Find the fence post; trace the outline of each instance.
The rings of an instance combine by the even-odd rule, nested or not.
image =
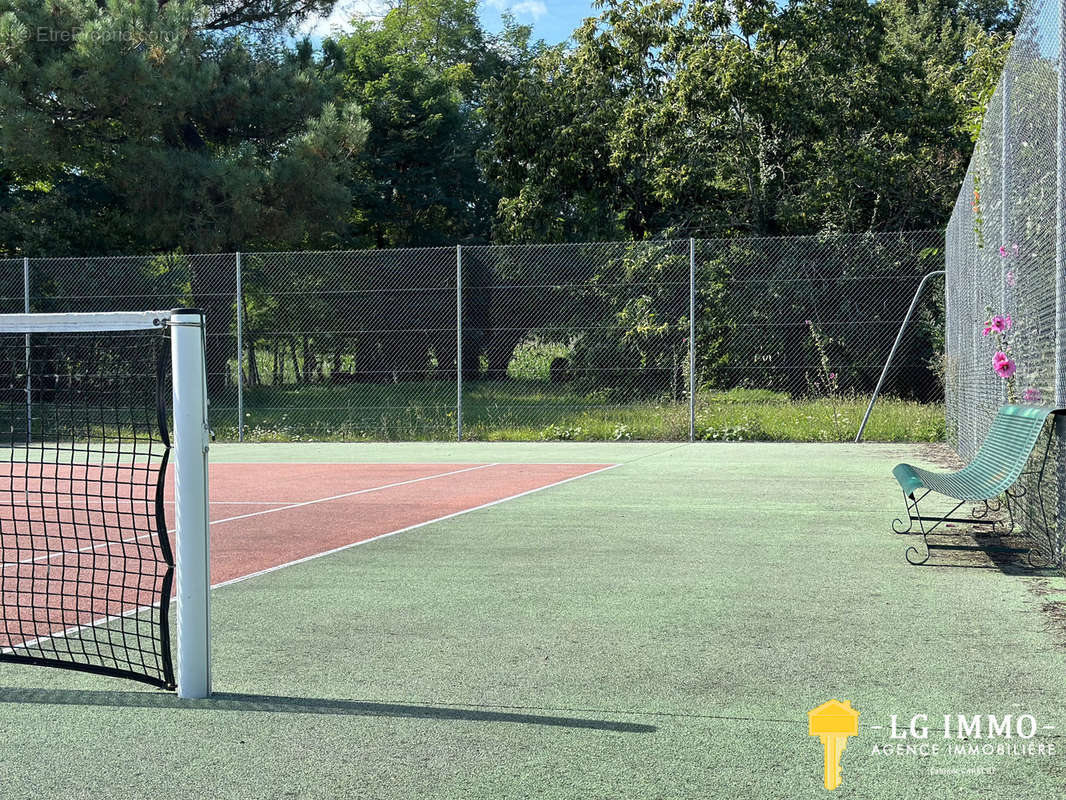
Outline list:
[[[456,365],[457,391],[456,406],[457,410],[456,429],[457,441],[462,441],[463,427],[463,337],[462,280],[462,245],[456,245],[456,316],[457,344]]]
[[[243,365],[243,296],[242,273],[242,258],[239,250],[236,254],[236,309],[237,383],[238,429],[238,441],[243,443],[244,423]]]
[[[695,442],[696,386],[695,343],[696,328],[695,324],[696,302],[696,255],[695,238],[689,238],[689,264],[690,268],[689,305],[689,442]]]
[[[32,444],[32,391],[31,368],[31,336],[28,332],[25,336],[25,359],[26,381],[25,391],[26,397],[26,445]],[[30,313],[30,257],[24,257],[23,262],[24,296],[24,313]]]
[[[1012,84],[1011,74],[1009,70],[1004,73],[1001,89],[1001,130],[1000,175],[1001,218],[1000,223],[1000,245],[1010,248],[1009,213],[1010,183],[1009,173],[1010,169],[1010,152],[1008,144],[1010,133],[1010,122],[1009,107]],[[1008,297],[1006,278],[1007,268],[1007,259],[1000,259],[1002,314],[1010,313],[1007,307]]]
[[[1059,0],[1058,38],[1060,50],[1058,68],[1056,167],[1057,198],[1056,207],[1055,287],[1056,293],[1055,318],[1055,371],[1054,404],[1056,408],[1063,408],[1066,400],[1066,286],[1066,67],[1061,58],[1066,52],[1066,0]],[[1057,493],[1056,548],[1059,552],[1050,554],[1054,557],[1061,557],[1063,535],[1066,530],[1066,451],[1066,415],[1055,415]]]

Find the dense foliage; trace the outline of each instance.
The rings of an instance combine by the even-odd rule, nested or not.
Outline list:
[[[1018,21],[1015,7],[1000,0],[747,0],[609,0],[564,43],[550,47],[513,22],[495,36],[481,27],[476,0],[398,0],[381,19],[355,20],[347,33],[315,42],[292,35],[301,21],[332,9],[326,0],[0,0],[0,257],[415,247],[441,245],[860,232],[941,227],[947,219],[972,148],[973,137]],[[650,366],[664,374],[663,391],[677,400],[685,348],[685,252],[658,259],[624,253],[589,273],[582,301],[610,314],[602,333],[577,341],[564,332],[576,315],[565,302],[545,321],[565,342],[575,365],[608,357],[623,370]],[[294,300],[278,305],[249,259],[245,313],[251,329],[291,331],[293,319],[319,315],[303,337],[298,380],[322,378],[321,364],[370,373],[446,373],[455,350],[445,334],[429,342],[333,335],[337,320],[353,316],[314,293],[376,279],[342,266],[327,275],[289,264]],[[505,376],[513,353],[531,332],[513,322],[523,303],[492,294],[493,275],[531,283],[544,264],[514,261],[494,266],[470,259],[466,308],[471,339],[464,351],[467,377]],[[226,374],[233,303],[231,267],[225,259],[201,259],[128,277],[139,285],[165,284],[209,311],[209,371],[217,382]],[[700,333],[701,376],[708,380],[728,364],[728,318]],[[658,281],[667,288],[633,296],[611,287]],[[407,316],[425,313],[415,296],[392,304]],[[513,321],[507,335],[487,336],[504,315]],[[711,288],[699,302],[717,308],[722,298]],[[710,263],[710,287],[729,275]],[[256,383],[253,352],[247,380]]]
[[[968,157],[974,121],[996,78],[1016,16],[999,2],[928,0],[794,0],[790,3],[657,0],[610,0],[563,45],[531,44],[528,30],[512,24],[493,37],[479,23],[475,0],[401,0],[380,20],[356,20],[349,33],[315,47],[284,32],[303,18],[329,9],[331,0],[0,0],[0,173],[3,183],[0,254],[79,254],[313,247],[410,246],[471,241],[638,239],[673,232],[713,235],[892,230],[943,225]]]

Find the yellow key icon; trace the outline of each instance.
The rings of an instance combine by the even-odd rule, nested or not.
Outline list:
[[[840,701],[833,699],[808,712],[809,735],[819,737],[824,749],[824,785],[827,790],[834,790],[842,783],[840,762],[848,737],[857,735],[859,712],[852,708],[850,701]]]

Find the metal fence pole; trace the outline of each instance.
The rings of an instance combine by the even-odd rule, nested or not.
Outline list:
[[[696,393],[695,339],[696,335],[695,317],[696,309],[696,247],[694,238],[689,239],[689,264],[690,268],[689,305],[689,442],[695,442]]]
[[[237,372],[236,376],[237,386],[238,428],[238,441],[243,442],[244,436],[243,350],[243,296],[242,273],[242,263],[241,252],[236,252],[236,328]]]
[[[1054,406],[1060,410],[1066,404],[1066,290],[1066,67],[1061,59],[1066,52],[1066,0],[1059,0],[1058,36],[1060,53],[1058,68],[1056,167],[1057,189],[1056,215],[1055,278],[1055,389]],[[1064,461],[1066,438],[1066,416],[1058,414],[1055,418],[1057,491],[1056,547],[1060,550],[1066,526],[1066,465]],[[1062,552],[1051,555],[1060,556]]]
[[[1066,0],[1059,1],[1058,37],[1060,55],[1058,69],[1056,160],[1056,181],[1057,185],[1056,208],[1055,271],[1055,319],[1054,406],[1061,409],[1066,398],[1066,365],[1062,362],[1066,355],[1066,66],[1062,62],[1062,55],[1066,53]],[[1056,521],[1057,547],[1061,541],[1066,523],[1066,465],[1063,460],[1063,446],[1066,441],[1066,418],[1058,414],[1055,418],[1054,432],[1056,439],[1056,505],[1057,517]]]
[[[237,258],[237,442],[244,442],[244,287],[241,274],[241,255],[238,251]]]
[[[1008,141],[1010,134],[1010,126],[1009,107],[1012,82],[1009,70],[1004,75],[1001,87],[1001,140],[1000,163],[1000,196],[1001,200],[1000,245],[1010,248],[1009,214],[1010,182],[1010,155]],[[1001,259],[1001,313],[1010,313],[1007,307],[1008,297],[1006,278],[1007,268],[1006,259]]]
[[[32,444],[32,392],[31,369],[31,336],[28,332],[25,337],[26,403],[26,445]],[[30,313],[30,257],[24,257],[23,264],[24,294],[24,313]]]
[[[928,272],[919,283],[887,358],[855,438],[854,443],[862,443],[864,432],[896,353],[903,338],[907,328],[920,299],[927,282],[934,276],[946,276],[946,270]]]
[[[457,391],[456,406],[457,410],[456,429],[457,441],[462,441],[463,429],[463,318],[462,287],[462,245],[456,245],[456,314],[457,346],[456,363]]]

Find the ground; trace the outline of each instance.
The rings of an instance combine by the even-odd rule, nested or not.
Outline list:
[[[509,463],[616,463],[618,467],[214,590],[214,699],[192,702],[116,679],[10,664],[0,665],[0,798],[755,798],[822,798],[822,746],[807,730],[807,711],[830,699],[849,700],[859,712],[859,735],[848,741],[836,796],[869,798],[1062,797],[1066,791],[1065,632],[1055,613],[1065,585],[1062,579],[944,552],[935,566],[911,567],[889,525],[903,504],[889,470],[900,460],[934,461],[938,453],[900,445],[547,443],[543,444],[216,445],[214,462]],[[968,743],[1053,748],[1055,754],[948,756],[943,715],[1034,716],[1038,728],[1032,739],[972,740]],[[892,714],[903,728],[922,713],[938,756],[873,753],[885,745],[915,743],[889,738]]]

